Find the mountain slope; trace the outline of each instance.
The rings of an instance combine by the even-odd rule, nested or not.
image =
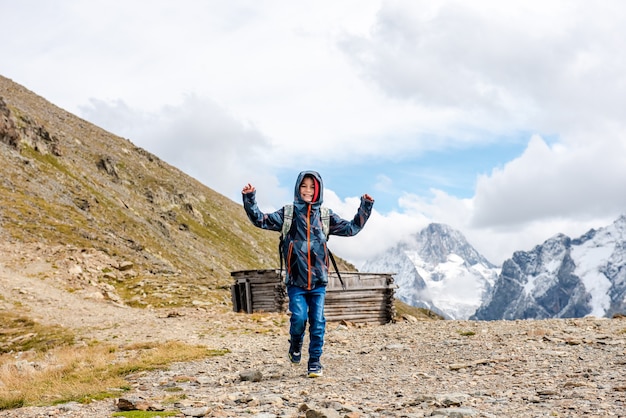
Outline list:
[[[430,224],[407,242],[401,243],[375,258],[367,261],[363,267],[365,271],[395,273],[395,278],[398,288],[395,295],[402,301],[410,305],[428,308],[448,318],[467,319],[481,303],[494,281],[497,274],[497,268],[487,260],[472,247],[461,233],[446,225],[440,224]]]
[[[626,216],[621,216],[613,224],[598,230],[591,230],[576,240],[561,234],[552,237],[528,252],[520,251],[514,253],[512,258],[505,261],[500,275],[490,295],[476,312],[472,319],[486,320],[507,319],[530,319],[582,317],[589,315],[600,317],[623,313],[626,309]]]
[[[0,212],[0,240],[19,243],[40,243],[42,254],[59,262],[85,250],[95,251],[107,262],[99,263],[100,272],[83,268],[75,287],[84,289],[91,280],[101,284],[103,289],[113,287],[121,300],[138,306],[151,305],[186,304],[196,299],[229,303],[230,272],[235,270],[278,267],[277,234],[253,227],[247,219],[241,206],[210,189],[184,173],[126,139],[111,134],[59,108],[10,80],[0,76],[0,198],[3,203]],[[343,268],[351,267],[344,261]]]

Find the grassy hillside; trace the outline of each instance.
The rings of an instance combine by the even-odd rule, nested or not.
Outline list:
[[[91,272],[91,279],[112,285],[124,302],[138,306],[146,305],[185,304],[192,300],[225,300],[230,286],[230,272],[235,270],[278,267],[277,234],[252,227],[241,206],[214,191],[126,139],[111,134],[57,107],[12,81],[0,76],[0,199],[3,203],[0,212],[0,240],[42,244],[43,248],[56,248],[53,262],[83,250],[96,251],[109,258],[109,266],[100,267],[103,271]],[[121,272],[120,265],[133,268]]]

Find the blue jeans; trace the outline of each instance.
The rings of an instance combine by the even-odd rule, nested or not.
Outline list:
[[[322,286],[309,290],[295,286],[288,286],[289,308],[291,312],[290,325],[290,337],[292,342],[301,342],[304,337],[307,320],[310,322],[309,329],[310,342],[309,347],[309,359],[320,359],[324,342],[325,327],[326,323],[324,312],[324,307],[326,291],[326,287]]]

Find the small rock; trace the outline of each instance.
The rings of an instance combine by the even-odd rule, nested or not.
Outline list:
[[[405,321],[412,323],[414,323],[418,322],[417,318],[415,316],[408,314],[403,314],[402,317]]]
[[[131,269],[135,266],[134,265],[132,262],[128,261],[121,261],[118,266],[118,270],[122,271],[126,271]]]
[[[340,415],[336,410],[328,408],[322,408],[320,409],[310,409],[306,411],[305,417],[308,418],[340,418]]]
[[[459,418],[477,416],[478,412],[472,409],[468,408],[441,408],[443,409],[438,409],[432,412],[430,416],[442,416],[450,418]]]
[[[261,381],[263,377],[262,373],[258,370],[247,370],[246,371],[242,371],[239,375],[241,380],[244,381],[248,381],[257,382]]]
[[[181,409],[180,411],[183,415],[193,417],[203,417],[208,415],[210,411],[211,410],[207,407],[194,407],[196,408],[191,408]]]
[[[149,402],[142,398],[138,397],[129,397],[125,398],[118,398],[115,402],[115,406],[121,411],[129,411],[136,410],[147,411],[150,406]]]

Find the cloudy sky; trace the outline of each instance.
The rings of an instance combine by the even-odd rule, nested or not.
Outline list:
[[[139,145],[239,203],[242,185],[254,183],[261,208],[269,212],[292,200],[295,177],[303,169],[318,169],[326,184],[325,204],[348,219],[355,213],[359,196],[367,192],[376,199],[375,212],[366,228],[355,238],[332,238],[330,248],[357,265],[431,222],[443,222],[459,230],[493,263],[499,264],[518,250],[529,250],[560,231],[574,238],[592,228],[605,227],[626,211],[626,3],[621,1],[447,1],[319,0],[315,1],[119,0],[0,0],[2,50],[0,73],[59,106]]]

